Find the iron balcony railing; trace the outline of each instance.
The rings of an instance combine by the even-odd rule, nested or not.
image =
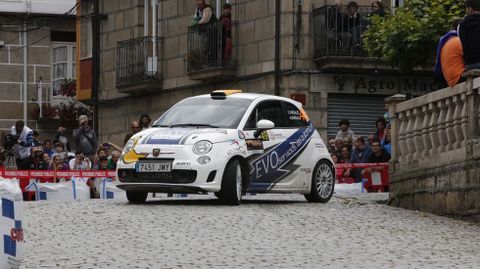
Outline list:
[[[161,75],[159,61],[160,43],[161,39],[158,37],[146,36],[118,42],[117,45],[117,61],[116,80],[117,86],[122,86],[136,83],[148,80],[157,80],[161,78]]]
[[[360,7],[356,10],[349,10],[345,7],[339,8],[335,6],[328,5],[317,8],[313,10],[314,28],[314,49],[315,57],[336,56],[368,56],[363,48],[362,35],[369,26],[371,17],[376,13],[369,7]]]
[[[231,24],[230,30],[223,25],[221,21],[217,21],[206,24],[191,26],[188,29],[188,43],[187,66],[187,71],[190,73],[222,68],[229,68],[236,66],[237,54],[237,49],[235,45],[237,39],[236,34],[235,23]]]

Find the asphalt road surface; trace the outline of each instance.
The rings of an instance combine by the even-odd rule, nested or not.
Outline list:
[[[96,200],[69,202],[30,202],[25,204],[24,230],[25,244],[24,261],[21,268],[480,268],[480,225],[387,206],[378,202],[387,198],[384,194],[337,194],[328,204],[310,204],[300,195],[262,195],[247,197],[241,206],[236,207],[220,205],[213,196],[191,196],[184,198],[161,198],[143,205],[130,205],[124,200]]]

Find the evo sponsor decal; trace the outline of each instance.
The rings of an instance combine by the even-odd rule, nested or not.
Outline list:
[[[313,133],[316,132],[311,122],[307,128],[301,128],[281,143],[275,146],[270,150],[251,162],[250,163],[250,180],[249,191],[267,191],[273,187],[275,183],[282,179],[290,173],[289,166],[290,162],[296,158],[303,150],[309,142]],[[295,169],[299,166],[292,166],[291,169]]]

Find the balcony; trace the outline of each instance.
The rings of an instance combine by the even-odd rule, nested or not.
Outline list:
[[[119,92],[128,93],[146,92],[158,90],[162,88],[162,78],[158,56],[161,48],[161,39],[157,37],[146,36],[118,42],[117,47],[116,86]]]
[[[187,66],[187,71],[189,78],[194,80],[213,81],[226,80],[236,76],[237,56],[237,47],[234,45],[237,39],[234,24],[232,24],[230,35],[225,29],[220,21],[202,25],[192,26],[188,28],[188,43]]]
[[[356,17],[351,17],[345,7],[338,11],[335,6],[326,5],[313,10],[314,29],[314,59],[320,69],[327,72],[368,72],[381,70],[385,73],[398,71],[396,69],[374,57],[368,57],[363,45],[362,36],[368,27],[370,22],[369,18],[371,13],[371,7],[359,7]]]

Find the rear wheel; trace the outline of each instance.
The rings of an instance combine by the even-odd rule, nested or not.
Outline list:
[[[144,192],[138,192],[126,191],[127,200],[131,203],[134,204],[141,204],[145,202],[147,198],[148,193]]]
[[[319,202],[324,203],[328,202],[331,198],[333,194],[334,190],[335,178],[335,174],[333,166],[328,161],[322,160],[317,163],[314,170],[312,175],[311,186],[311,192],[304,197],[310,202]]]
[[[230,205],[238,205],[241,203],[242,193],[242,171],[241,166],[239,160],[235,159],[229,162],[226,166],[222,179],[221,190],[214,194],[224,203]]]

